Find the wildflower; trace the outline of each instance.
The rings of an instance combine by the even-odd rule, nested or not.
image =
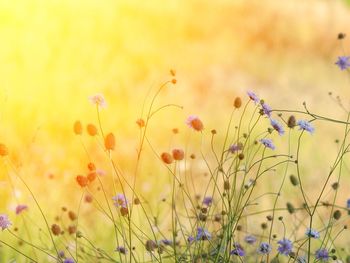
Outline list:
[[[146,250],[150,252],[151,252],[157,248],[157,244],[152,240],[147,240],[145,244]]]
[[[292,242],[289,240],[284,238],[280,240],[277,243],[279,244],[278,251],[280,253],[284,255],[289,255],[293,248]]]
[[[253,102],[254,100],[254,104],[255,102],[256,104],[260,102],[260,100],[258,96],[254,93],[250,91],[247,92],[247,93],[249,97]]]
[[[136,123],[139,127],[140,128],[146,127],[145,126],[145,121],[141,118],[139,118],[136,122]]]
[[[198,241],[201,240],[210,240],[212,236],[211,236],[210,232],[209,232],[205,229],[201,227],[198,227],[197,230],[197,234],[195,239]]]
[[[85,194],[84,201],[87,203],[91,203],[93,200],[93,196],[89,194],[87,194],[86,196]]]
[[[193,236],[189,236],[187,239],[188,243],[192,243],[194,241],[194,237]]]
[[[29,209],[28,208],[28,206],[23,204],[21,205],[22,204],[16,206],[16,215],[18,215],[25,210]]]
[[[315,254],[316,259],[321,261],[324,262],[328,261],[329,259],[329,253],[327,249],[323,248],[324,249],[318,249]]]
[[[297,177],[293,175],[290,175],[290,179],[291,183],[293,186],[297,186],[299,183],[299,181]]]
[[[272,249],[271,245],[265,242],[262,242],[257,250],[257,251],[259,254],[263,254],[266,255],[270,253]]]
[[[114,205],[117,207],[122,207],[127,208],[128,202],[124,194],[118,194],[112,198],[114,202]]]
[[[234,249],[230,251],[230,255],[236,255],[241,257],[245,256],[245,252],[242,246],[238,243],[234,243]]]
[[[106,106],[106,102],[104,96],[101,94],[95,94],[97,95],[90,96],[89,99],[91,103],[96,105],[102,108],[105,108]]]
[[[313,229],[309,228],[307,228],[306,233],[305,233],[308,237],[317,239],[321,237],[320,236],[319,232]]]
[[[87,127],[87,131],[90,136],[94,136],[97,135],[97,130],[96,126],[92,124],[88,124]]]
[[[256,241],[257,240],[255,236],[251,235],[247,235],[244,239],[246,243],[250,244],[254,244]]]
[[[283,135],[284,133],[285,132],[283,126],[276,120],[272,119],[270,120],[271,126],[280,134],[278,135]]]
[[[197,131],[202,131],[204,128],[202,121],[196,116],[194,115],[192,115],[187,118],[186,123],[189,127]]]
[[[204,198],[202,203],[206,205],[206,206],[210,206],[212,204],[213,200],[213,198],[209,196],[208,196],[204,197]]]
[[[339,220],[341,217],[341,211],[339,210],[337,210],[333,213],[333,217],[335,220]]]
[[[72,225],[68,227],[68,233],[71,235],[75,233],[76,233],[77,229],[78,228],[74,225]]]
[[[82,187],[86,187],[88,185],[89,181],[87,177],[80,175],[79,174],[76,178],[77,183]]]
[[[12,224],[9,219],[7,215],[5,214],[0,214],[0,226],[2,229],[3,230],[4,230],[8,228],[9,228],[10,224],[11,226]]]
[[[262,103],[261,107],[262,105],[261,114],[263,115],[265,114],[266,116],[271,117],[271,114],[272,110],[270,106],[265,103]]]
[[[345,70],[350,67],[350,56],[342,56],[338,57],[338,59],[335,64],[339,66],[338,67],[342,70]]]
[[[4,156],[8,155],[8,150],[7,146],[1,143],[0,144],[0,156],[4,157]]]
[[[305,120],[299,120],[297,123],[298,127],[299,125],[299,130],[303,130],[307,131],[312,134],[313,133],[315,129],[314,128],[314,127],[310,124],[311,123]]]
[[[63,252],[62,250],[58,252],[58,256],[62,258],[66,257],[65,256],[64,250]]]
[[[75,263],[75,261],[73,259],[69,258],[68,258],[64,260],[64,263]]]
[[[275,145],[273,143],[271,139],[263,138],[264,139],[260,139],[260,141],[264,146],[273,150],[275,149]]]
[[[61,229],[59,225],[55,224],[54,223],[51,227],[51,230],[53,234],[57,236],[61,233]]]
[[[82,125],[80,121],[76,121],[74,124],[73,129],[75,134],[77,135],[81,135],[83,131]]]
[[[172,151],[172,155],[174,159],[174,160],[178,160],[179,161],[184,159],[184,151],[181,149],[173,149]]]
[[[120,212],[122,216],[127,216],[129,211],[128,212],[128,208],[123,206],[123,207],[120,208]]]
[[[348,199],[347,202],[347,208],[350,209],[350,199]]]
[[[174,86],[177,82],[177,81],[174,77],[171,81],[173,85],[174,83]]]
[[[241,143],[236,143],[238,144],[234,144],[230,146],[228,150],[230,150],[228,151],[232,153],[232,154],[239,151],[243,149],[243,144]]]
[[[127,253],[127,249],[126,248],[122,246],[118,246],[115,251],[121,253],[122,254],[126,254]]]
[[[114,150],[115,146],[115,137],[113,133],[110,133],[106,135],[104,143],[105,143],[106,150]]]
[[[294,128],[296,125],[296,119],[294,115],[291,115],[288,120],[287,125],[289,128]]]
[[[96,169],[96,167],[94,163],[90,162],[90,164],[89,162],[87,166],[89,171],[95,171]]]
[[[73,221],[77,219],[77,217],[76,213],[72,212],[74,211],[69,211],[68,213],[68,217],[69,217],[71,221]]]
[[[238,109],[241,107],[242,103],[242,101],[240,97],[236,97],[234,101],[234,106],[237,110]]]
[[[168,154],[170,153],[164,152],[161,154],[161,158],[163,162],[167,164],[171,164],[173,162],[173,158],[172,155]]]
[[[160,239],[160,243],[164,244],[166,246],[170,246],[174,243],[170,240],[166,239],[162,239],[161,241]]]
[[[96,179],[97,173],[93,171],[93,172],[88,173],[87,178],[89,182],[92,182]]]

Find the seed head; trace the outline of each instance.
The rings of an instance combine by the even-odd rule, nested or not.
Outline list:
[[[74,124],[73,129],[75,134],[77,135],[81,135],[83,131],[82,123],[80,121],[76,121]]]

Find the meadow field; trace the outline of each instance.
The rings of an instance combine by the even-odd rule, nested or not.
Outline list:
[[[279,1],[235,0],[172,0],[166,1],[114,0],[10,1],[0,0],[0,77],[0,263],[17,262],[82,262],[350,262],[350,196],[349,135],[350,113],[350,1],[332,0]]]

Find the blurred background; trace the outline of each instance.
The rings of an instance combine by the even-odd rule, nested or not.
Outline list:
[[[161,93],[158,105],[169,103],[181,105],[184,109],[170,108],[156,116],[150,130],[150,138],[159,152],[169,147],[172,128],[177,127],[181,132],[187,130],[184,122],[189,114],[200,115],[206,127],[205,134],[210,138],[210,129],[217,129],[220,137],[224,131],[236,96],[241,96],[246,100],[246,90],[253,90],[275,109],[301,109],[304,100],[312,111],[340,119],[346,118],[346,113],[329,97],[328,91],[340,96],[345,107],[349,108],[350,79],[334,65],[338,55],[350,55],[350,38],[339,41],[336,36],[341,32],[350,36],[350,1],[332,0],[283,1],[201,0],[139,1],[135,0],[115,1],[72,1],[68,0],[52,1],[29,0],[25,1],[0,1],[0,141],[8,146],[11,159],[42,202],[64,203],[70,200],[76,207],[79,199],[62,193],[78,191],[74,176],[85,171],[88,160],[80,141],[74,134],[72,128],[74,121],[79,120],[85,125],[89,123],[97,124],[96,111],[87,98],[97,93],[104,94],[108,107],[101,112],[102,123],[106,131],[113,131],[117,139],[117,150],[115,155],[126,172],[132,173],[138,140],[139,130],[135,122],[141,115],[143,101],[165,81],[170,79],[169,69],[176,70],[177,84],[169,87]],[[333,127],[319,125],[320,132],[315,134],[307,144],[306,159],[312,151],[316,168],[310,165],[309,170],[318,175],[328,169],[332,159],[324,163],[325,151],[332,152],[329,148],[340,133]],[[4,165],[0,169],[1,211],[7,211],[15,205]],[[153,187],[164,182],[152,179],[155,173],[151,165],[145,164],[141,174],[143,193],[152,192]],[[84,136],[83,141],[90,153],[94,154],[96,150],[96,141]],[[28,198],[28,194],[17,190],[17,198],[24,203]],[[185,134],[173,143],[182,146],[189,136]],[[105,168],[102,156],[99,160],[101,168]],[[19,190],[21,184],[15,180]]]

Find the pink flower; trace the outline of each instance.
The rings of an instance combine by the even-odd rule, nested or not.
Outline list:
[[[25,210],[29,209],[28,208],[28,206],[26,205],[17,205],[16,210],[16,215],[18,215]]]
[[[9,228],[10,224],[11,226],[12,224],[9,219],[7,215],[5,214],[0,214],[0,226],[2,229],[3,230],[4,230],[8,228]]]
[[[92,104],[96,104],[98,106],[102,108],[105,108],[107,106],[104,96],[101,94],[96,94],[94,95],[89,97],[89,99]]]
[[[204,128],[202,121],[196,116],[194,115],[192,115],[187,118],[186,123],[189,127],[197,131],[202,131]]]

